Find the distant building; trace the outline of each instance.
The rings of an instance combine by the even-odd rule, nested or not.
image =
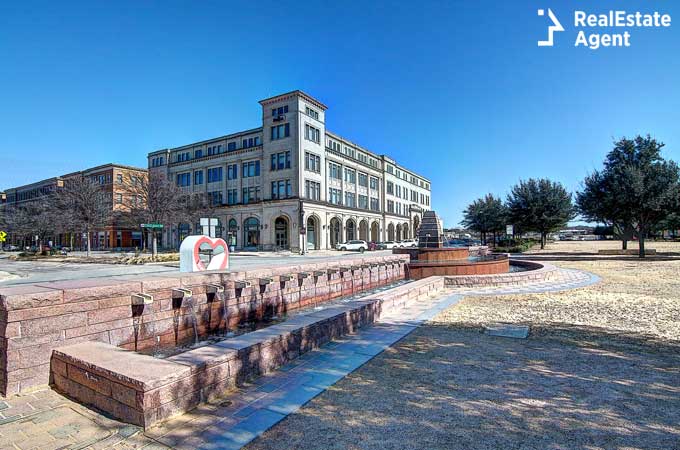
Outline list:
[[[305,250],[333,248],[337,243],[357,239],[369,241],[400,240],[414,237],[424,211],[431,208],[431,185],[428,179],[400,165],[390,157],[376,154],[326,129],[326,106],[316,99],[298,90],[262,100],[262,123],[260,127],[169,149],[151,152],[148,156],[149,176],[164,176],[175,182],[187,193],[206,192],[218,208],[216,215],[220,222],[217,233],[239,249],[278,249]],[[196,224],[167,225],[163,234],[163,245],[176,247],[183,238],[198,231]]]
[[[51,195],[64,186],[65,181],[78,177],[88,177],[102,185],[103,192],[110,197],[112,208],[117,209],[126,201],[123,188],[123,181],[136,177],[147,177],[147,169],[115,164],[107,164],[35,182],[27,185],[6,189],[4,193],[6,197],[4,208],[8,212],[37,199]],[[128,229],[120,226],[113,221],[110,226],[94,231],[91,244],[93,248],[128,248],[142,246],[142,231]],[[52,238],[54,244],[67,246],[74,245],[80,247],[86,246],[82,236],[79,232],[75,235],[59,235]],[[13,242],[19,237],[13,235]]]

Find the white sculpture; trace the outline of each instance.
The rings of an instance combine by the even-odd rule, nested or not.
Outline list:
[[[228,269],[228,247],[225,241],[220,238],[213,238],[203,235],[189,236],[182,241],[180,248],[180,272],[195,272],[209,270],[224,270]]]

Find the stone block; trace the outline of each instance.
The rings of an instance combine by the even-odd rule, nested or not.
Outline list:
[[[75,313],[58,316],[53,316],[29,320],[21,322],[21,328],[22,336],[34,336],[52,333],[70,328],[81,327],[85,326],[87,323],[87,313],[82,312],[80,313]]]
[[[63,302],[63,292],[59,289],[55,289],[33,285],[20,285],[0,288],[0,309],[7,311],[55,305]]]

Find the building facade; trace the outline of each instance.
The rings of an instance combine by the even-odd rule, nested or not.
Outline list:
[[[9,214],[13,208],[17,208],[30,202],[53,194],[70,180],[80,177],[89,178],[101,185],[102,191],[109,201],[113,211],[121,208],[124,202],[130,201],[125,194],[124,184],[130,182],[147,177],[147,170],[140,168],[116,164],[107,164],[39,181],[27,185],[11,188],[5,190],[5,211]],[[102,249],[117,248],[130,248],[142,246],[142,230],[134,230],[118,225],[114,218],[110,225],[97,230],[90,236],[92,248]],[[55,245],[85,247],[86,243],[81,233],[55,235],[51,239]],[[24,236],[12,236],[13,243],[23,240]]]
[[[186,193],[206,193],[217,207],[218,234],[238,249],[256,249],[265,250],[288,249],[295,251],[334,248],[337,243],[355,239],[371,241],[401,240],[414,237],[423,211],[430,209],[431,189],[429,180],[402,166],[388,156],[376,154],[326,129],[326,105],[299,90],[259,101],[262,108],[262,127],[248,130],[175,148],[155,151],[148,155],[149,176],[164,176],[177,183]],[[179,224],[165,227],[162,245],[176,248],[183,238],[190,234],[200,232],[194,224]]]

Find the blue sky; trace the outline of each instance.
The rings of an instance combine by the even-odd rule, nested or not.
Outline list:
[[[260,125],[259,99],[294,89],[304,90],[329,105],[327,128],[378,153],[385,153],[432,180],[433,206],[450,226],[456,226],[467,203],[489,192],[504,196],[520,178],[549,177],[575,191],[587,172],[599,167],[614,138],[648,132],[667,144],[666,156],[680,161],[680,22],[668,29],[632,30],[632,48],[574,49],[573,9],[597,12],[618,9],[667,12],[680,21],[680,3],[666,0],[605,0],[357,2],[292,2],[279,0],[232,2],[3,2],[0,14],[0,189],[108,162],[146,166],[146,153]],[[536,16],[539,8],[551,8],[567,30],[555,35],[556,47],[538,48],[535,41],[546,38],[548,18]]]

